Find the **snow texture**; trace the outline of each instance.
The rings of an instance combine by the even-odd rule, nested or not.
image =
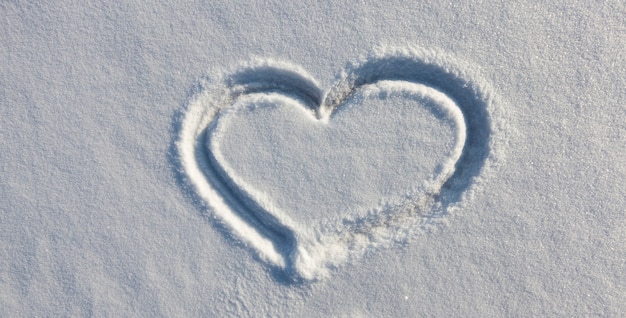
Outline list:
[[[622,1],[474,2],[417,1],[247,1],[107,2],[90,0],[46,2],[2,1],[0,9],[0,317],[64,316],[197,317],[509,317],[622,317],[626,315],[626,72],[626,7]]]

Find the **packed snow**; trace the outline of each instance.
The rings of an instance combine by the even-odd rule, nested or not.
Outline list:
[[[257,317],[585,316],[620,317],[626,315],[626,105],[626,5],[619,1],[593,2],[574,1],[501,3],[493,1],[454,3],[435,1],[321,2],[305,3],[281,1],[167,2],[163,3],[76,1],[34,4],[5,0],[0,9],[0,317],[42,316]]]

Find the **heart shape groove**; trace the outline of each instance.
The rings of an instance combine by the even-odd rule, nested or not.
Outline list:
[[[492,100],[489,90],[473,81],[443,54],[412,49],[377,52],[360,62],[348,66],[336,84],[325,95],[313,78],[301,69],[290,64],[265,60],[246,65],[214,84],[205,85],[192,98],[184,115],[177,147],[183,171],[200,198],[229,230],[256,251],[260,257],[292,281],[309,281],[325,277],[329,269],[362,255],[366,250],[405,241],[417,230],[448,213],[448,209],[457,203],[482,170],[492,148],[490,111]]]

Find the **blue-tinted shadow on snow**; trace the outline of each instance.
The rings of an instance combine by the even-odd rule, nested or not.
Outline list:
[[[466,141],[461,156],[456,164],[455,173],[446,181],[436,199],[440,203],[445,214],[445,207],[460,200],[465,190],[471,185],[474,178],[479,175],[489,155],[490,149],[490,137],[492,132],[490,116],[488,110],[491,97],[479,85],[461,77],[453,69],[424,61],[412,56],[386,56],[388,57],[372,58],[359,65],[350,67],[343,86],[339,85],[329,92],[325,101],[325,107],[335,108],[339,106],[361,86],[384,80],[395,80],[412,82],[429,86],[445,94],[454,101],[461,110],[463,114],[466,126]]]

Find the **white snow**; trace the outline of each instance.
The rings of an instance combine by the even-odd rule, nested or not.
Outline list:
[[[452,316],[475,317],[544,316],[626,316],[626,89],[626,6],[620,1],[495,2],[390,1],[346,2],[236,1],[163,3],[75,1],[33,4],[4,0],[0,9],[0,316],[381,317]]]

